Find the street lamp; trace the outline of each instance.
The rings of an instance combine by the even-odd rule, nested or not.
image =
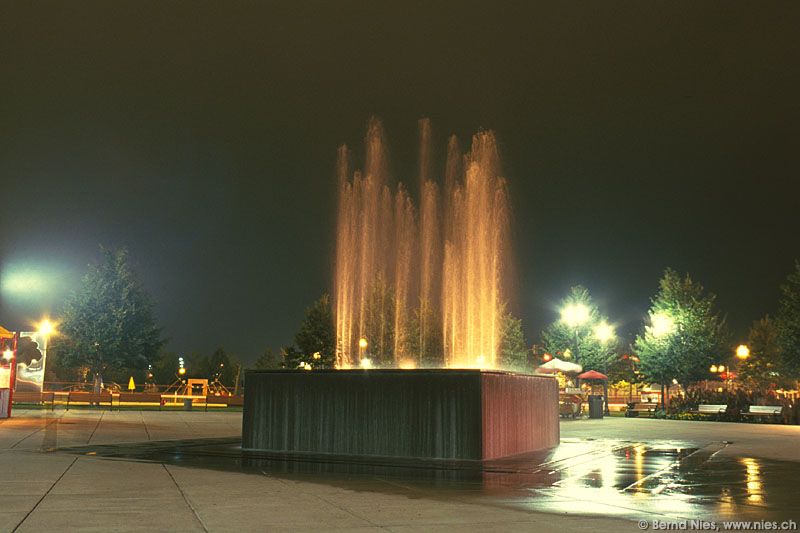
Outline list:
[[[656,313],[651,315],[651,321],[650,332],[657,338],[661,338],[673,333],[675,328],[675,323],[672,317],[665,313]]]
[[[614,328],[610,325],[605,322],[601,322],[601,323],[594,327],[594,335],[600,342],[604,343],[608,342],[614,338],[615,334]]]
[[[744,360],[748,358],[750,355],[750,350],[748,346],[744,344],[740,344],[736,349],[736,355],[740,360]]]
[[[579,350],[579,333],[578,328],[590,319],[590,309],[584,304],[579,302],[566,305],[561,311],[561,321],[574,330],[575,344],[575,362],[580,363]]]

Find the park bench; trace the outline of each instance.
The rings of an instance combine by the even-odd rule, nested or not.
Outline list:
[[[646,413],[650,416],[654,416],[656,409],[658,405],[656,403],[646,402],[637,402],[629,405],[627,416],[639,416],[639,413]],[[635,415],[632,413],[636,413]]]
[[[715,415],[724,414],[727,410],[728,406],[725,404],[700,404],[696,410],[688,411],[691,413],[707,415]]]
[[[70,391],[67,397],[66,409],[68,410],[71,403],[86,403],[90,405],[95,405],[99,406],[102,404],[107,403],[109,407],[113,406],[113,397],[111,392],[102,392],[98,393],[78,391]]]
[[[54,401],[54,392],[35,392],[17,391],[12,396],[13,403],[28,404],[39,404],[44,405],[48,403],[53,407]]]
[[[749,407],[748,412],[743,412],[742,415],[748,417],[760,418],[761,417],[770,417],[779,418],[782,413],[783,407],[779,405],[773,406],[759,406],[753,405]]]
[[[131,403],[153,403],[158,404],[160,410],[164,403],[159,392],[120,392],[118,396],[118,408],[122,402]]]
[[[209,404],[216,405],[225,405],[226,407],[237,406],[243,406],[243,396],[225,396],[207,395],[205,401],[205,410],[207,411]]]

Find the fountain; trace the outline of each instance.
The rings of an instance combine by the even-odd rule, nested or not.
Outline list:
[[[420,120],[418,208],[404,184],[393,185],[389,175],[385,137],[380,121],[369,120],[363,171],[350,172],[350,151],[343,145],[337,154],[338,197],[333,309],[336,329],[336,371],[248,371],[243,422],[243,449],[284,453],[484,460],[556,446],[559,440],[557,383],[552,378],[498,371],[502,320],[508,296],[506,285],[510,267],[509,200],[494,134],[487,130],[474,135],[469,152],[462,154],[455,136],[448,143],[443,184],[434,178],[430,121]]]

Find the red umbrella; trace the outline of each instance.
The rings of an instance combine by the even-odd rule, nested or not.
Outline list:
[[[608,380],[607,376],[601,373],[594,370],[590,370],[576,376],[578,379],[591,380]]]

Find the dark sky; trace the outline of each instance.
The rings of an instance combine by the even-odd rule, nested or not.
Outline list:
[[[246,360],[291,340],[305,306],[331,286],[335,150],[344,141],[360,151],[366,121],[372,113],[383,119],[390,139],[393,174],[412,182],[416,163],[417,119],[430,116],[440,148],[450,132],[465,140],[480,127],[497,131],[513,198],[519,288],[516,296],[530,342],[554,315],[554,305],[572,283],[586,284],[622,332],[636,330],[665,266],[689,272],[714,292],[740,339],[751,321],[775,308],[779,285],[800,255],[797,173],[800,135],[800,5],[796,2],[288,2],[3,2],[0,6],[0,258],[3,278],[34,269],[47,283],[25,297],[2,293],[0,324],[18,328],[57,306],[101,244],[129,247],[143,281],[153,295],[172,350],[209,352],[221,344]]]

